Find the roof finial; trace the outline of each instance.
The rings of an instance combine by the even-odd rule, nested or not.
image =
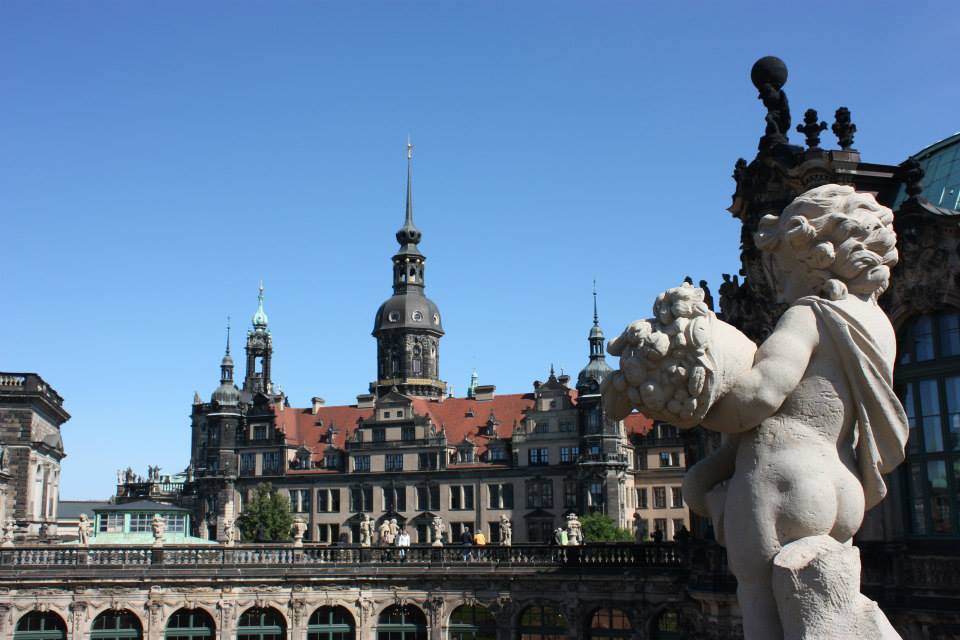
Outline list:
[[[226,335],[226,352],[225,350],[226,355],[230,355],[230,317],[228,314],[227,319],[227,323],[226,328],[227,330]]]
[[[396,236],[398,243],[402,246],[418,244],[421,238],[421,233],[416,227],[413,222],[412,181],[412,154],[413,146],[408,135],[407,148],[407,157],[408,163],[405,223],[397,233]]]
[[[599,326],[598,320],[597,301],[596,281],[594,278],[593,283],[593,304],[594,308],[593,313],[593,322],[594,326]]]
[[[260,331],[266,331],[268,324],[268,319],[263,307],[264,299],[264,288],[262,278],[259,283],[258,304],[258,308],[254,315],[252,320],[255,330]]]

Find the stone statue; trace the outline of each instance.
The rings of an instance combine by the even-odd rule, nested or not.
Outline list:
[[[16,521],[12,518],[7,518],[2,527],[2,535],[0,535],[0,546],[5,547],[14,547],[14,538],[16,527]]]
[[[382,546],[387,546],[391,544],[391,540],[390,525],[388,520],[384,520],[381,524],[378,529],[378,533],[379,543]]]
[[[235,542],[235,532],[234,523],[232,520],[226,519],[223,524],[224,528],[225,542],[227,546],[234,546]]]
[[[307,529],[307,525],[302,518],[298,517],[293,520],[291,530],[295,547],[302,547],[304,535]]]
[[[368,514],[363,514],[359,525],[360,531],[360,543],[361,547],[370,547],[372,543],[373,531],[373,524],[372,520]]]
[[[689,291],[675,297],[668,319],[687,318],[683,331],[667,334],[668,322],[650,322],[641,330],[633,325],[611,345],[611,353],[622,354],[621,370],[603,382],[607,407],[635,406],[650,417],[664,419],[680,408],[681,428],[697,424],[726,434],[721,448],[690,469],[683,484],[684,496],[693,511],[712,518],[718,541],[727,547],[729,566],[737,578],[745,640],[836,638],[859,640],[900,638],[875,603],[859,593],[860,553],[851,543],[866,510],[878,504],[887,492],[883,477],[903,461],[908,429],[905,413],[891,386],[896,343],[892,326],[877,302],[898,259],[892,211],[848,186],[825,185],[802,194],[779,215],[762,218],[755,240],[782,301],[790,305],[773,332],[744,365],[745,339],[739,340],[729,325],[678,302],[697,299]],[[643,361],[666,340],[666,352]]]
[[[580,521],[575,513],[571,513],[566,516],[567,524],[567,528],[566,528],[568,540],[567,544],[571,546],[577,546],[583,544],[583,534]]]
[[[501,546],[512,546],[512,524],[509,518],[504,514],[500,514],[500,524]]]
[[[635,512],[633,516],[633,522],[635,541],[638,544],[643,542],[646,534],[645,524],[639,512]]]
[[[396,539],[400,531],[400,527],[396,518],[392,518],[389,523],[390,537],[390,543],[392,544]]]
[[[166,527],[165,519],[159,514],[155,514],[151,522],[154,539],[154,546],[162,546]]]
[[[78,544],[82,546],[88,545],[91,526],[88,518],[85,513],[81,513],[79,517],[77,532],[78,534]]]
[[[433,531],[433,539],[432,546],[443,546],[443,541],[446,529],[443,519],[439,516],[434,516],[431,524]]]

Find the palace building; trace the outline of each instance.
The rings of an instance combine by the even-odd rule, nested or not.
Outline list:
[[[262,289],[246,342],[246,368],[242,388],[237,388],[229,342],[221,364],[220,383],[206,403],[197,395],[193,404],[190,473],[181,499],[193,506],[200,536],[223,541],[257,483],[267,482],[289,495],[292,511],[307,522],[306,539],[321,543],[358,543],[360,521],[368,514],[378,521],[394,519],[409,530],[414,543],[433,543],[430,522],[438,515],[447,523],[447,540],[459,541],[465,528],[499,542],[502,515],[512,522],[514,541],[548,542],[569,513],[603,512],[622,528],[634,528],[634,513],[640,513],[640,528],[651,533],[659,528],[666,540],[689,521],[680,493],[684,453],[676,432],[666,425],[651,432],[652,422],[637,413],[619,422],[605,416],[598,386],[611,370],[604,357],[605,336],[599,325],[595,293],[593,325],[589,328],[587,362],[575,381],[550,369],[545,381],[535,381],[529,392],[502,394],[492,385],[479,385],[475,375],[465,397],[452,397],[440,375],[442,327],[440,307],[426,295],[425,256],[420,249],[422,233],[414,223],[410,150],[409,146],[405,219],[396,236],[399,247],[392,259],[392,294],[376,311],[372,334],[377,344],[376,379],[354,405],[328,406],[318,397],[306,408],[291,407],[271,379],[272,340]],[[121,485],[118,496],[129,492]]]

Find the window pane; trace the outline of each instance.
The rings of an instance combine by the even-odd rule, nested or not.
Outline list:
[[[936,380],[923,380],[918,383],[920,394],[920,406],[924,435],[924,447],[927,452],[937,452],[943,450],[943,443],[940,414],[939,395]]]
[[[950,501],[946,473],[946,465],[944,461],[932,461],[927,464],[927,474],[930,500],[932,523],[932,533],[939,534],[951,533],[953,529],[950,507]]]
[[[912,383],[904,386],[901,395],[902,402],[908,419],[909,433],[907,447],[909,453],[915,453],[920,452],[920,437],[917,428],[916,415],[916,411],[914,399],[915,388]]]
[[[953,376],[944,379],[947,411],[948,445],[951,450],[960,450],[960,376]]]
[[[940,316],[940,348],[942,357],[960,355],[960,314],[954,313],[950,313]]]
[[[930,316],[923,316],[916,321],[912,327],[913,337],[913,344],[915,357],[918,362],[932,359],[934,357],[932,324]]]

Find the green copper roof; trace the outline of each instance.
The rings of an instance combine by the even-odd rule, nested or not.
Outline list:
[[[252,319],[253,327],[258,331],[266,331],[268,326],[268,319],[263,307],[264,295],[264,290],[262,282],[260,284],[258,298],[258,308]]]

